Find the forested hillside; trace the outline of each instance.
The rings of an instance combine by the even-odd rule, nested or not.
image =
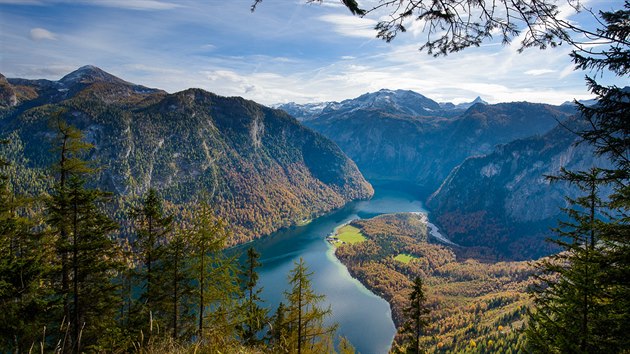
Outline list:
[[[557,220],[562,217],[562,208],[567,206],[567,197],[575,198],[580,195],[579,189],[565,182],[560,181],[552,183],[545,177],[558,175],[563,167],[572,170],[588,169],[594,167],[606,167],[611,164],[604,158],[594,157],[592,146],[586,144],[576,145],[580,138],[572,132],[584,128],[586,122],[575,117],[558,126],[546,134],[518,140],[496,147],[493,152],[482,156],[470,157],[452,171],[437,191],[429,198],[427,205],[432,211],[433,219],[453,241],[463,246],[478,248],[479,254],[485,254],[488,258],[533,259],[553,253],[556,249],[554,245],[546,241],[552,227],[557,226]]]
[[[310,112],[304,123],[337,142],[347,155],[353,159],[368,179],[398,184],[403,183],[414,185],[418,194],[425,198],[434,223],[455,242],[465,246],[470,255],[482,260],[531,259],[552,253],[555,248],[545,241],[566,203],[563,197],[576,195],[578,189],[565,183],[550,184],[544,176],[556,174],[564,167],[606,166],[604,159],[593,159],[592,149],[585,145],[573,146],[579,139],[570,131],[581,129],[584,122],[576,118],[576,107],[571,105],[555,106],[522,102],[503,103],[492,105],[477,101],[465,109],[448,109],[415,92],[382,90],[338,103],[330,103],[318,112]]]
[[[339,207],[354,199],[369,198],[374,192],[350,159],[331,141],[301,125],[293,118],[281,111],[271,109],[243,99],[221,97],[199,89],[191,89],[173,94],[129,83],[88,65],[57,81],[10,79],[0,86],[4,103],[0,111],[0,134],[11,142],[3,155],[20,166],[21,172],[12,179],[18,190],[43,191],[45,182],[28,176],[45,174],[52,162],[50,116],[60,110],[64,119],[84,132],[88,141],[95,146],[88,158],[101,166],[92,183],[121,197],[120,204],[125,205],[135,200],[150,187],[159,189],[175,209],[183,210],[203,192],[207,193],[218,214],[229,222],[234,233],[227,243],[233,244],[264,235]]]
[[[523,338],[522,328],[527,308],[531,301],[525,291],[532,282],[533,268],[526,262],[482,263],[468,258],[466,249],[429,242],[427,234],[426,215],[407,213],[403,214],[388,214],[365,220],[356,220],[350,223],[365,237],[365,241],[352,244],[344,244],[337,248],[335,254],[350,271],[352,275],[361,280],[368,288],[386,299],[391,304],[394,320],[399,329],[405,317],[403,309],[407,306],[413,278],[417,276],[421,277],[426,288],[425,293],[430,311],[427,329],[422,334],[422,345],[429,353],[459,353],[464,352],[495,353],[522,350]]]
[[[368,179],[404,181],[415,184],[427,194],[435,191],[452,170],[468,157],[491,152],[495,145],[538,134],[544,134],[576,111],[570,107],[561,107],[523,102],[504,103],[495,105],[476,103],[466,110],[444,110],[435,102],[419,94],[408,91],[381,91],[368,94],[334,105],[329,105],[320,112],[304,120],[305,124],[335,141],[349,157],[355,161],[362,172]]]

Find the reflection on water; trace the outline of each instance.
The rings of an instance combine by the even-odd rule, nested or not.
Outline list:
[[[351,203],[342,209],[317,219],[306,225],[278,232],[272,235],[232,250],[241,252],[251,246],[261,253],[260,285],[264,287],[263,296],[266,306],[275,311],[280,301],[284,301],[283,293],[287,288],[287,275],[301,256],[313,273],[312,282],[315,292],[326,295],[326,302],[332,306],[333,315],[330,320],[339,323],[338,335],[346,336],[359,352],[364,354],[373,353],[386,353],[395,334],[389,304],[369,291],[359,282],[351,277],[346,268],[335,258],[333,249],[325,240],[326,236],[333,232],[336,227],[358,218],[369,218],[380,214],[398,212],[415,212],[424,211],[419,200],[407,192],[380,188],[371,200]]]

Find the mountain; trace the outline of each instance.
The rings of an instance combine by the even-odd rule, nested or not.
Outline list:
[[[421,115],[434,115],[442,109],[438,103],[416,92],[407,90],[396,90],[382,89],[376,92],[367,93],[353,99],[345,100],[341,102],[327,102],[304,104],[291,103],[274,105],[275,108],[283,110],[302,121],[313,119],[323,115],[326,116],[344,114],[359,110],[382,110],[397,114],[418,116]]]
[[[492,105],[476,103],[465,111],[455,114],[437,110],[431,115],[419,116],[408,112],[427,112],[428,107],[439,108],[439,104],[421,106],[422,108],[410,108],[400,103],[413,101],[405,98],[416,97],[406,92],[391,92],[390,98],[370,99],[374,97],[385,97],[384,92],[377,95],[369,94],[358,97],[355,102],[345,102],[345,106],[355,108],[347,109],[325,110],[314,117],[304,120],[305,124],[336,142],[349,157],[355,161],[368,180],[389,180],[410,182],[422,187],[428,194],[437,189],[452,169],[470,156],[490,153],[496,144],[508,143],[512,140],[545,133],[573,113],[569,109],[540,104],[517,102]],[[378,101],[378,106],[364,103]]]
[[[9,83],[4,75],[0,74],[0,109],[2,108],[11,107],[17,105],[17,96],[11,84]]]
[[[321,113],[325,109],[330,106],[338,105],[338,102],[325,102],[315,103],[299,104],[292,102],[284,104],[277,104],[270,106],[273,108],[279,109],[284,111],[298,120],[302,121],[310,118]]]
[[[104,103],[126,103],[133,104],[150,94],[165,95],[164,91],[130,83],[108,73],[94,66],[86,65],[68,74],[58,81],[54,81],[42,79],[38,80],[31,80],[15,78],[9,78],[8,82],[16,93],[17,103],[21,103],[17,110],[23,110],[47,104],[55,104],[78,95],[87,96],[96,96]]]
[[[551,235],[550,228],[557,225],[557,219],[563,216],[561,208],[568,206],[565,197],[576,197],[581,194],[577,188],[563,182],[550,183],[544,176],[557,175],[562,167],[572,170],[585,170],[595,166],[608,167],[605,160],[594,157],[592,147],[587,144],[575,145],[579,138],[568,129],[578,130],[585,128],[585,122],[572,118],[543,135],[520,139],[497,147],[487,155],[468,158],[453,170],[440,187],[428,200],[427,205],[431,211],[431,218],[452,241],[460,245],[477,248],[479,253],[494,257],[512,259],[530,259],[549,254],[553,251],[545,239]]]
[[[85,66],[58,81],[40,80],[8,79],[4,86],[0,85],[0,97],[11,97],[11,89],[16,94],[16,105],[0,107],[0,135],[10,138],[12,146],[23,147],[23,159],[31,170],[45,170],[56,159],[50,151],[50,141],[54,134],[49,125],[51,113],[64,108],[63,118],[84,132],[86,137],[95,147],[88,157],[101,167],[94,183],[114,193],[124,202],[139,197],[150,187],[158,188],[173,207],[183,212],[199,197],[201,191],[206,191],[218,214],[227,219],[234,233],[230,243],[243,242],[340,207],[350,200],[368,198],[374,193],[355,165],[332,141],[305,127],[283,111],[272,109],[238,97],[223,97],[198,89],[190,89],[172,94],[127,82],[92,66]]]
[[[439,104],[442,109],[449,110],[465,110],[478,103],[486,105],[489,104],[479,96],[472,100],[474,101],[457,104],[449,103],[451,102],[439,103]]]

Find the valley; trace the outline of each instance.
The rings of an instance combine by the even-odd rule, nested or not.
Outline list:
[[[219,215],[230,223],[233,234],[228,243],[236,245],[341,207],[352,200],[372,197],[373,190],[354,164],[334,143],[302,126],[293,118],[281,111],[274,110],[240,98],[226,98],[198,89],[191,89],[173,94],[132,84],[91,66],[85,66],[65,76],[60,81],[9,79],[2,88],[10,104],[0,111],[0,133],[12,143],[4,149],[6,158],[33,174],[46,174],[54,158],[50,152],[53,136],[50,119],[54,112],[63,112],[61,117],[86,133],[88,142],[95,146],[88,159],[102,163],[93,185],[115,193],[120,205],[129,207],[151,187],[158,189],[176,213],[183,213],[203,195],[211,202]],[[29,180],[21,178],[13,181],[19,190],[30,190],[34,195],[45,190],[47,186],[27,185]]]
[[[245,249],[252,246],[261,253],[260,285],[264,288],[264,305],[274,312],[285,294],[288,272],[299,259],[305,260],[313,274],[313,289],[324,295],[334,314],[327,323],[338,323],[340,332],[362,353],[387,353],[390,349],[415,275],[425,279],[432,322],[421,342],[431,352],[518,351],[523,341],[521,329],[530,300],[526,292],[533,279],[530,261],[557,251],[545,241],[560,215],[565,196],[578,196],[576,187],[547,181],[544,176],[558,174],[563,167],[584,169],[592,165],[606,166],[606,160],[593,158],[593,149],[585,145],[575,146],[576,136],[563,125],[578,128],[583,125],[572,105],[555,106],[520,102],[491,105],[478,98],[467,104],[438,103],[413,91],[382,90],[341,102],[277,105],[277,110],[237,97],[222,97],[197,88],[174,93],[132,84],[92,66],[85,66],[56,81],[0,78],[0,135],[8,142],[0,147],[0,156],[11,164],[7,168],[13,191],[33,197],[50,192],[53,135],[50,118],[57,115],[77,127],[94,147],[86,158],[101,165],[88,184],[114,194],[108,209],[121,225],[120,239],[132,240],[134,231],[129,216],[149,188],[156,188],[165,200],[165,209],[178,220],[189,220],[196,205],[206,201],[229,226],[228,252],[244,261]]]
[[[533,267],[527,262],[510,262],[484,263],[472,259],[459,247],[442,244],[430,239],[424,215],[415,213],[393,213],[366,219],[353,220],[350,224],[358,229],[366,240],[360,243],[339,245],[334,254],[347,266],[351,274],[391,304],[395,324],[400,328],[404,317],[403,310],[407,303],[412,280],[416,276],[421,276],[426,287],[427,306],[430,310],[429,325],[422,337],[423,346],[428,353],[451,352],[455,353],[476,350],[480,352],[499,352],[518,351],[524,341],[522,329],[527,309],[532,303],[525,291],[532,283]]]

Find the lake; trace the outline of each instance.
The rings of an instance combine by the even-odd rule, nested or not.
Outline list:
[[[334,250],[324,238],[338,227],[356,218],[370,218],[384,213],[424,211],[418,197],[403,190],[375,186],[375,195],[370,201],[351,202],[343,208],[314,220],[309,224],[277,232],[271,235],[232,250],[243,250],[251,246],[261,253],[261,263],[259,285],[264,288],[262,295],[265,301],[263,305],[275,311],[280,301],[284,301],[283,292],[288,288],[287,277],[295,262],[302,257],[313,275],[312,282],[315,292],[326,295],[326,303],[331,305],[333,314],[329,320],[339,323],[338,335],[346,336],[356,349],[363,354],[380,353],[387,353],[395,333],[389,305],[386,301],[370,292],[358,281],[352,278],[346,268],[334,257]]]

